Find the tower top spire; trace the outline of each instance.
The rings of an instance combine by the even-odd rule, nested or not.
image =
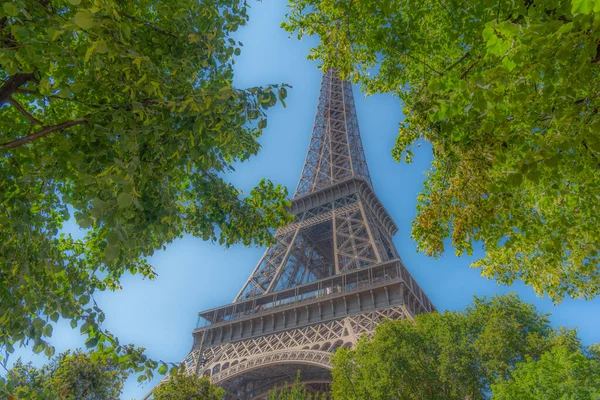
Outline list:
[[[359,130],[352,89],[350,82],[341,80],[336,69],[329,69],[323,74],[320,90],[319,100],[310,144],[303,170],[294,197],[302,196],[353,177],[359,177],[365,179],[370,185],[371,182]]]

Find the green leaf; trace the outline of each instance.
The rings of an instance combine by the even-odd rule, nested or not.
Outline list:
[[[73,295],[74,293],[77,297],[78,296],[84,293],[86,288],[82,285],[77,285],[72,288]]]
[[[569,22],[564,24],[558,29],[557,33],[562,34],[568,33],[572,31],[573,27],[573,23],[571,22]],[[600,2],[597,2],[597,4],[600,4]]]
[[[70,95],[70,91],[68,88],[62,87],[58,90],[57,95],[58,97],[63,98],[68,98]]]
[[[591,13],[594,8],[596,0],[572,0],[572,6],[571,10],[572,14],[587,14]]]
[[[69,0],[69,4],[70,2],[71,4],[76,6],[80,4],[81,2],[81,0]]]
[[[52,336],[53,329],[52,325],[48,324],[46,325],[45,325],[42,332],[44,336],[48,337]]]
[[[96,42],[95,47],[97,52],[101,54],[107,53],[108,51],[108,46],[106,41],[102,40],[103,41]]]
[[[487,42],[486,47],[489,53],[498,56],[502,56],[509,50],[511,45],[509,41],[503,40],[495,36]]]
[[[168,368],[167,365],[164,364],[159,367],[158,372],[160,375],[164,375],[168,372]]]
[[[128,39],[132,38],[131,37],[131,30],[130,26],[124,23],[121,24],[121,29],[125,38]]]
[[[93,223],[93,219],[89,217],[85,216],[87,217],[83,217],[77,220],[79,226],[83,229],[87,229],[91,227]]]
[[[119,257],[120,251],[119,247],[115,245],[107,245],[104,251],[104,257],[106,258],[107,262],[111,262],[117,258]]]
[[[13,3],[9,2],[7,2],[3,4],[3,9],[7,15],[14,17],[18,16],[19,12],[19,8]]]
[[[93,207],[94,208],[100,211],[102,211],[107,208],[108,204],[108,203],[98,198],[93,198],[95,199],[92,199],[91,203]]]
[[[42,329],[42,328],[45,324],[44,320],[43,320],[40,318],[35,318],[32,324],[35,329],[38,330]]]
[[[75,83],[70,86],[72,92],[76,94],[80,93],[84,88],[85,87],[81,84],[79,83]]]
[[[123,192],[119,194],[117,198],[117,202],[120,208],[124,208],[129,207],[133,204],[133,200],[132,196],[128,193]]]
[[[86,340],[85,344],[87,348],[91,348],[95,347],[98,343],[98,338],[96,337],[91,337]]]
[[[526,176],[528,179],[536,183],[539,182],[539,173],[537,170],[533,170],[529,172],[528,172]]]
[[[510,59],[506,57],[502,60],[502,62],[503,66],[509,71],[511,71],[516,67],[516,63]]]
[[[520,186],[523,180],[523,175],[520,173],[514,173],[509,175],[508,180],[511,186],[516,186],[514,187]]]
[[[77,326],[77,320],[75,319],[73,319],[70,321],[70,325],[72,329],[75,329]]]
[[[490,26],[491,27],[487,27],[482,31],[482,35],[485,41],[489,41],[492,37],[495,37],[495,32],[494,28]]]
[[[53,346],[47,346],[45,349],[45,355],[48,357],[52,357],[55,353],[55,347]]]
[[[106,235],[106,239],[109,244],[115,244],[119,242],[119,236],[117,232],[113,231],[111,231]]]
[[[434,92],[438,92],[441,88],[440,82],[437,80],[431,80],[428,85],[428,87],[429,91]]]
[[[40,342],[33,346],[33,352],[34,354],[38,354],[42,352],[46,347],[46,343],[44,342]]]
[[[74,21],[76,25],[85,30],[87,30],[95,26],[94,18],[92,13],[89,11],[85,11],[81,10],[83,11],[79,11],[75,14]]]
[[[280,87],[278,91],[279,100],[282,101],[286,99],[287,97],[287,89],[284,87]]]
[[[520,31],[520,26],[509,21],[504,21],[498,25],[496,29],[501,33],[508,37],[514,37],[519,35]]]

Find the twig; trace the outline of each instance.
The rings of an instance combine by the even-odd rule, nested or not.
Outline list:
[[[461,74],[460,79],[464,79],[468,73],[472,70],[479,60],[480,57],[478,57],[465,71]]]
[[[596,161],[598,167],[600,167],[600,162],[597,156],[589,149],[585,140],[583,140],[582,143],[584,147],[588,152]]]
[[[164,30],[161,28],[157,27],[151,23],[146,21],[141,20],[135,17],[125,13],[119,12],[118,11],[119,15],[120,15],[125,17],[131,20],[142,24],[158,32],[171,37],[175,39],[179,39],[179,37],[178,36],[174,34]]]
[[[597,93],[590,97],[583,98],[576,101],[573,103],[577,105],[588,101],[597,97],[600,95],[600,92],[597,92]]]
[[[24,108],[21,104],[17,102],[14,98],[10,97],[7,101],[13,106],[22,114],[28,118],[33,124],[39,125],[43,125],[41,121],[40,121],[32,115],[26,110]]]
[[[413,60],[414,61],[421,63],[421,64],[439,75],[441,74],[440,72],[435,69],[425,62],[407,53],[399,52],[397,53]]]
[[[470,50],[469,50],[460,58],[451,65],[444,71],[447,72],[451,70],[457,65],[461,63],[463,61],[468,57],[470,56]]]
[[[450,9],[440,0],[438,0],[438,4],[439,4],[441,8],[445,9],[453,20],[455,23],[456,21],[455,17],[454,15]]]

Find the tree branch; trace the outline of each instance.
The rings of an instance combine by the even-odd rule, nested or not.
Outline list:
[[[13,106],[22,114],[28,118],[33,124],[39,125],[43,125],[41,121],[40,121],[32,115],[26,110],[24,108],[21,104],[17,102],[14,98],[10,97],[7,101]]]
[[[464,79],[470,71],[474,68],[478,61],[479,61],[480,57],[478,57],[464,72],[460,75],[460,79]]]
[[[144,25],[158,32],[173,38],[175,39],[179,39],[179,37],[178,36],[174,34],[157,27],[151,23],[146,21],[141,20],[135,17],[125,13],[119,12],[119,16],[120,15],[134,21]]]
[[[469,50],[460,58],[451,65],[444,71],[447,72],[451,70],[456,66],[466,59],[466,58],[470,56],[470,50]]]
[[[600,161],[596,155],[589,149],[585,140],[583,140],[582,143],[584,147],[588,152],[595,160],[597,164],[598,167],[600,167]]]
[[[86,103],[72,98],[65,98],[54,95],[44,95],[38,92],[32,90],[22,89],[18,89],[15,93],[24,94],[38,96],[44,98],[55,99],[69,102],[73,102],[90,107],[95,108],[110,107],[108,108],[118,109],[123,108],[129,110],[133,109],[131,105],[106,105]],[[144,99],[139,102],[143,105],[157,105],[168,102],[163,100],[149,99]]]
[[[13,75],[6,80],[0,88],[0,106],[4,104],[14,93],[18,88],[27,82],[35,80],[34,73],[28,73],[26,74],[17,74]]]
[[[407,52],[402,52],[398,51],[395,53],[406,57],[423,65],[429,69],[433,72],[439,75],[441,75],[441,73],[425,62],[420,59],[413,56]]]
[[[44,128],[39,131],[25,137],[9,142],[1,144],[2,147],[9,148],[14,148],[19,147],[40,138],[45,136],[53,132],[60,131],[76,125],[81,125],[87,123],[87,118],[90,116],[85,116],[85,117],[73,120],[67,121],[57,125],[49,126]]]
[[[600,62],[600,43],[598,43],[596,51],[596,57],[594,57],[591,61],[591,63],[596,63]]]

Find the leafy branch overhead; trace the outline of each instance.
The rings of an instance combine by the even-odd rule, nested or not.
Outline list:
[[[17,343],[32,343],[35,352],[54,353],[47,339],[52,335],[52,323],[66,318],[88,336],[87,347],[103,346],[115,350],[114,357],[131,357],[137,369],[150,373],[157,365],[135,351],[128,351],[98,326],[105,317],[92,298],[96,290],[119,289],[119,279],[125,271],[151,278],[156,276],[146,258],[185,233],[228,246],[237,243],[261,245],[271,240],[271,230],[289,221],[285,188],[264,180],[246,195],[224,180],[224,174],[260,151],[258,139],[266,126],[265,111],[286,98],[286,84],[242,89],[232,87],[234,58],[243,46],[229,36],[247,21],[246,4],[241,1],[219,0],[197,2],[192,0],[119,2],[104,0],[17,0],[4,2],[0,10],[0,224],[0,349],[12,352]],[[65,223],[70,220],[85,232],[82,240],[64,233]]]
[[[404,118],[393,154],[395,159],[411,162],[413,144],[423,139],[432,143],[434,159],[421,194],[412,233],[420,250],[431,256],[441,256],[449,238],[457,254],[472,254],[475,243],[482,244],[486,254],[472,264],[486,276],[508,285],[519,279],[558,302],[565,296],[590,298],[600,293],[599,249],[600,245],[600,124],[600,0],[516,0],[496,1],[428,0],[340,1],[292,0],[284,27],[301,35],[319,34],[322,43],[310,54],[362,84],[367,93],[390,92],[404,100]]]

